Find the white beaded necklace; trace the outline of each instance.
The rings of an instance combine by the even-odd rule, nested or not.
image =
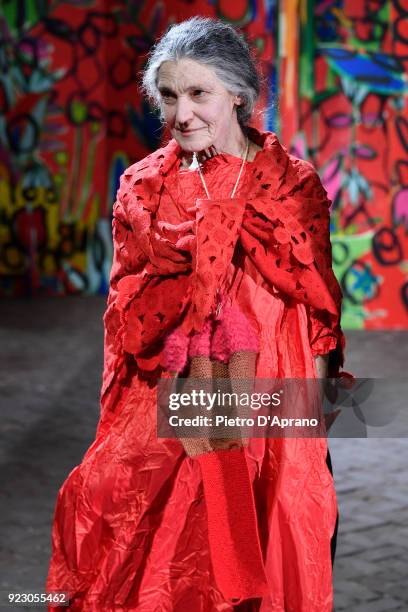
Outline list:
[[[241,177],[244,166],[248,156],[249,146],[249,140],[247,136],[246,141],[246,148],[244,157],[242,161],[239,173],[236,181],[231,193],[230,198],[231,200],[234,196],[237,188]],[[211,199],[201,168],[201,165],[198,160],[196,152],[193,152],[193,162],[194,166],[198,167],[199,174],[204,188],[208,199]]]

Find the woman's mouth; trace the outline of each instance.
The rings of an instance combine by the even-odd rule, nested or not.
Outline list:
[[[185,130],[179,130],[180,133],[184,136],[184,135],[188,135],[192,134],[196,132],[202,128],[195,128],[197,129]]]

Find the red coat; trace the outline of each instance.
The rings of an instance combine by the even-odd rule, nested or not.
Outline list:
[[[257,362],[256,376],[315,377],[314,355],[330,352],[329,375],[337,376],[343,363],[344,338],[340,326],[341,292],[332,270],[329,230],[329,199],[312,164],[290,156],[272,132],[261,134],[252,128],[250,137],[262,146],[234,200],[197,199],[188,216],[169,223],[158,221],[159,206],[168,198],[180,150],[175,140],[127,169],[120,180],[113,221],[114,255],[105,324],[105,343],[101,414],[95,441],[60,489],[53,529],[53,551],[47,589],[69,590],[77,603],[72,610],[162,610],[202,612],[232,610],[230,600],[263,597],[261,610],[328,611],[332,609],[330,544],[337,508],[332,477],[326,465],[326,439],[252,439],[246,452],[209,453],[196,461],[186,456],[178,440],[156,439],[156,388],[163,369],[163,341],[165,334],[180,324],[186,333],[200,328],[215,306],[217,292],[238,268],[243,282],[236,294],[242,308],[258,327],[262,346]],[[269,338],[279,330],[272,344]]]

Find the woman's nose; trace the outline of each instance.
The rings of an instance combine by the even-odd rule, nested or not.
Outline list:
[[[176,114],[175,119],[177,125],[182,125],[188,123],[192,119],[193,115],[192,106],[190,101],[181,95],[177,100],[176,107]]]

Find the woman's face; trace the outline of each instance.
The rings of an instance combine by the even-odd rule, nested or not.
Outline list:
[[[218,150],[223,150],[235,136],[239,127],[234,105],[240,103],[241,99],[227,91],[222,83],[211,69],[193,60],[187,59],[182,59],[178,61],[167,61],[162,63],[158,72],[158,87],[160,94],[163,117],[169,128],[173,137],[178,141],[183,150],[190,152],[199,151],[215,146]]]

